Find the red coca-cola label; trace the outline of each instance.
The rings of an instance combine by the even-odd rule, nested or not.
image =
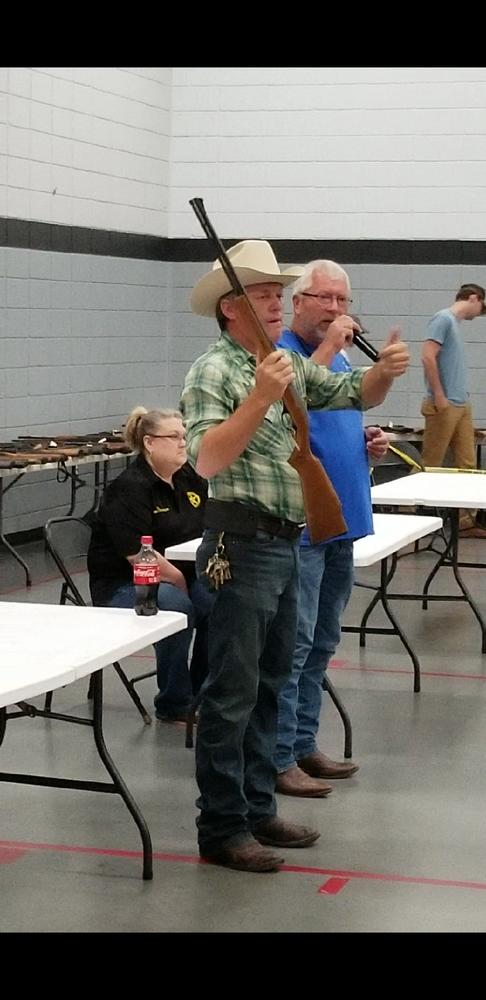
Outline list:
[[[135,563],[133,567],[133,581],[134,585],[144,585],[159,584],[161,581],[161,573],[159,564],[155,562],[153,563],[145,563]]]

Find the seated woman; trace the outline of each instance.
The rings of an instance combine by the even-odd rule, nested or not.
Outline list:
[[[163,721],[178,721],[186,718],[193,699],[207,673],[207,623],[214,596],[195,575],[195,564],[191,562],[172,563],[163,557],[166,546],[199,537],[203,532],[202,514],[207,495],[207,482],[198,475],[187,461],[184,427],[180,413],[176,410],[136,407],[128,416],[125,427],[125,440],[138,457],[107,488],[93,525],[88,561],[91,597],[94,605],[113,607],[135,607],[135,595],[132,566],[140,549],[142,535],[152,535],[161,570],[161,582],[158,588],[158,605],[161,610],[179,611],[188,615],[188,629],[155,643],[158,687],[159,691],[154,700],[157,718]],[[196,629],[190,671],[188,667],[188,656],[194,628]]]

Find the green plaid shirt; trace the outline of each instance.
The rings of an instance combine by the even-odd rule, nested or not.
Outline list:
[[[283,410],[283,403],[279,401],[269,406],[264,419],[241,455],[228,467],[209,480],[209,496],[222,501],[236,501],[257,507],[265,512],[298,523],[306,521],[299,475],[287,462],[294,449],[293,426],[289,414]],[[223,331],[219,340],[194,362],[185,379],[180,405],[186,427],[188,455],[195,466],[202,436],[209,428],[224,421],[240,406],[254,387],[256,358]],[[293,385],[297,393],[309,408],[343,409],[348,408],[364,409],[361,402],[361,382],[366,369],[358,368],[349,374],[335,374],[296,353],[285,351],[290,355],[296,376]]]

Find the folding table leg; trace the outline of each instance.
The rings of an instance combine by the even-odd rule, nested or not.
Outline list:
[[[102,727],[103,677],[103,670],[98,670],[92,675],[93,681],[93,727],[96,746],[101,759],[112,779],[116,791],[120,794],[139,829],[143,847],[143,880],[149,880],[153,879],[152,854],[152,842],[147,824],[138,806],[118,771],[106,747]]]
[[[152,722],[152,718],[143,704],[131,681],[128,678],[118,662],[114,662],[113,665],[115,670],[140,714],[141,715],[145,725],[150,725]]]
[[[20,477],[19,475],[4,491],[2,479],[0,477],[0,541],[22,567],[25,573],[26,579],[26,587],[32,587],[32,580],[29,567],[13,546],[8,542],[3,532],[3,493],[7,491]]]
[[[322,683],[322,689],[328,692],[342,720],[345,734],[344,758],[348,759],[352,757],[352,729],[349,715],[336,691],[328,677],[325,671]]]

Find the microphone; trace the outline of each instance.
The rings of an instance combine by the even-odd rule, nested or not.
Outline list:
[[[379,361],[379,353],[366,338],[365,334],[369,335],[367,330],[363,330],[363,328],[359,331],[353,330],[353,343],[369,358],[374,362]],[[355,315],[351,315],[351,318],[362,327],[359,317]]]

